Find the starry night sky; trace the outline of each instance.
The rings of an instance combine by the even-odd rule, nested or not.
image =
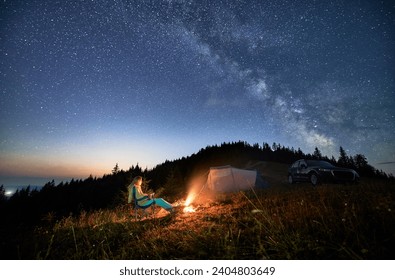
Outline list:
[[[22,176],[80,178],[109,174],[117,162],[124,171],[137,163],[144,168],[192,154],[209,145],[242,140],[251,143],[274,142],[310,153],[317,147],[326,155],[338,158],[341,145],[349,155],[364,154],[372,166],[395,174],[395,9],[392,1],[365,0],[353,1],[186,1],[179,0],[157,1],[96,0],[88,1],[5,1],[0,4],[0,172],[1,184],[21,184]]]

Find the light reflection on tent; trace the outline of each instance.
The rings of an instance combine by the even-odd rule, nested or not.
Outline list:
[[[209,189],[216,192],[235,192],[243,190],[247,190],[256,187],[266,187],[267,185],[261,180],[259,180],[257,170],[248,170],[236,168],[229,166],[211,167],[209,172],[206,184]]]
[[[211,167],[205,177],[205,181],[198,180],[194,180],[193,185],[184,204],[184,212],[195,212],[195,209],[191,205],[192,202],[200,196],[205,196],[206,192],[215,193],[227,193],[248,190],[255,187],[260,188],[267,187],[268,185],[258,174],[257,170],[250,170],[235,168],[229,165],[225,165],[227,166]]]

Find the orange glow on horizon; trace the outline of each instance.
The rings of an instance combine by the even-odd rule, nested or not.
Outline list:
[[[95,177],[99,177],[110,173],[112,168],[103,164],[99,165],[95,165],[91,163],[82,162],[76,163],[62,159],[54,160],[56,159],[47,159],[30,156],[21,156],[18,155],[14,156],[0,156],[0,172],[9,176],[13,176],[17,177],[19,176],[42,177],[58,177],[81,178],[86,178],[90,175]]]

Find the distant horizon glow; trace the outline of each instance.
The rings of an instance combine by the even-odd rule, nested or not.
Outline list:
[[[85,168],[81,168],[81,165],[76,165],[74,169],[72,165],[56,166],[50,164],[49,162],[47,166],[37,163],[31,165],[27,161],[25,168],[20,164],[10,165],[9,163],[5,169],[0,162],[0,169],[7,171],[7,168],[20,168],[18,169],[11,169],[6,173],[0,174],[0,185],[10,188],[12,193],[17,189],[24,188],[28,186],[41,187],[46,183],[54,180],[56,185],[62,182],[70,182],[72,179],[77,180],[83,180],[91,176],[100,178],[111,173],[116,164],[118,164],[119,169],[126,171],[133,166],[139,165],[142,169],[146,168],[150,170],[169,159],[164,159],[164,160],[151,166],[149,165],[144,165],[138,162],[129,164],[127,161],[123,162],[110,163],[101,169],[96,169],[91,166],[85,166]],[[189,206],[196,196],[195,191],[197,190],[192,190],[189,194],[185,202],[185,206]],[[395,165],[395,162],[385,162],[377,164],[379,170],[385,170],[379,166]],[[188,155],[178,157],[170,160],[177,160],[183,157],[187,157],[199,151],[197,150]],[[23,174],[20,174],[14,170],[24,170]],[[395,174],[387,171],[387,174],[395,175]],[[258,143],[248,143],[252,145]],[[338,156],[335,157],[337,160]],[[391,170],[392,167],[388,168]]]
[[[0,184],[18,184],[28,178],[85,178],[90,175],[99,177],[110,173],[116,163],[125,170],[134,165],[150,169],[163,162],[189,156],[208,146],[229,142],[245,141],[251,144],[276,143],[312,154],[316,146],[325,156],[338,158],[341,145],[349,155],[363,154],[375,168],[395,175],[395,61],[395,7],[385,1],[281,1],[134,1],[83,1],[65,0],[60,3],[44,0],[32,3],[9,1],[2,3],[0,36],[2,40],[0,54]]]

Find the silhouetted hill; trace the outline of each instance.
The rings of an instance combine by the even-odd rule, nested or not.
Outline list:
[[[240,141],[241,142],[224,143],[220,145],[208,146],[202,149],[195,154],[172,161],[166,161],[150,170],[143,170],[137,165],[126,170],[119,170],[117,164],[111,173],[99,178],[88,177],[84,180],[73,180],[55,185],[54,181],[46,183],[40,191],[28,189],[18,190],[10,199],[0,198],[0,213],[2,221],[7,224],[18,224],[33,225],[38,223],[47,215],[58,218],[70,215],[77,215],[82,211],[87,211],[114,207],[125,203],[126,199],[127,186],[134,176],[140,175],[144,177],[149,187],[166,198],[173,200],[185,196],[188,181],[194,176],[206,173],[210,166],[231,165],[242,168],[246,167],[250,162],[261,161],[270,167],[270,163],[284,164],[276,169],[276,173],[264,174],[276,182],[281,182],[282,176],[286,177],[286,166],[299,158],[326,160],[338,165],[355,169],[363,177],[373,177],[393,180],[394,178],[370,166],[363,155],[348,156],[340,146],[340,156],[338,160],[323,157],[317,147],[313,154],[305,154],[299,149],[290,148],[274,143],[271,146],[267,143],[251,145]]]

